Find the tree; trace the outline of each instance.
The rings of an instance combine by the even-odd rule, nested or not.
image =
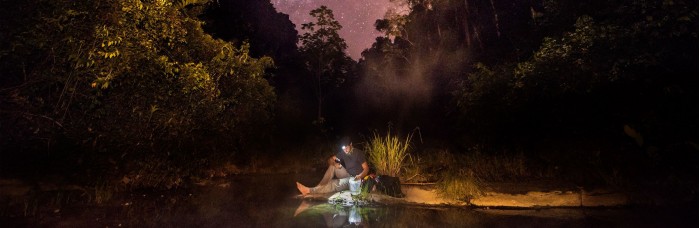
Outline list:
[[[206,5],[205,1],[167,1],[113,0],[103,1],[33,0],[28,3],[15,3],[17,12],[7,9],[1,14],[10,15],[8,36],[2,36],[0,54],[0,71],[6,73],[6,79],[0,80],[0,124],[3,128],[0,134],[13,137],[1,137],[0,146],[12,150],[36,152],[47,148],[33,145],[55,145],[58,137],[87,151],[88,155],[97,166],[108,161],[131,168],[121,170],[154,173],[165,172],[164,177],[174,177],[168,180],[153,180],[152,185],[172,185],[181,173],[191,171],[210,155],[233,153],[235,146],[251,133],[249,126],[264,122],[270,119],[275,97],[274,91],[265,78],[265,70],[274,64],[270,57],[252,58],[247,43],[237,45],[214,38],[204,32],[196,16]],[[149,165],[153,160],[160,161],[158,166]],[[150,185],[146,178],[142,178],[144,185]],[[65,150],[68,154],[80,150]]]
[[[622,125],[628,124],[637,128],[646,129],[645,135],[655,138],[659,141],[681,141],[686,137],[695,138],[697,131],[688,126],[696,126],[697,118],[683,109],[698,104],[694,96],[697,92],[697,67],[692,63],[697,61],[697,1],[631,1],[598,2],[595,8],[578,7],[577,2],[562,1],[545,5],[543,15],[538,18],[538,23],[547,24],[547,33],[551,34],[542,39],[538,49],[534,50],[531,57],[517,61],[511,60],[498,64],[476,64],[475,70],[467,74],[454,94],[456,107],[460,109],[463,119],[480,119],[473,116],[483,116],[480,124],[489,122],[504,123],[506,118],[494,118],[496,113],[507,113],[512,124],[528,124],[521,129],[535,128],[562,131],[570,128],[572,132],[595,131],[597,135],[621,133]]]
[[[317,100],[317,115],[315,124],[322,126],[326,122],[323,112],[324,102],[331,88],[337,88],[346,82],[348,76],[352,70],[354,62],[345,52],[347,45],[344,39],[339,36],[338,32],[342,27],[339,22],[335,20],[332,9],[322,6],[311,11],[310,15],[316,19],[316,22],[310,22],[302,25],[302,29],[307,31],[299,37],[302,46],[300,51],[304,58],[305,67],[312,73],[314,84],[314,90]]]

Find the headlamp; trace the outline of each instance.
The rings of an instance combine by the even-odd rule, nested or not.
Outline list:
[[[344,150],[346,149],[346,146],[342,146],[341,149]]]

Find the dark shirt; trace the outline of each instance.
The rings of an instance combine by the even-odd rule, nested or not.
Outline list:
[[[341,151],[336,154],[337,158],[344,162],[345,168],[349,174],[355,176],[361,174],[363,170],[362,163],[366,162],[365,157],[364,151],[357,149],[353,148],[350,154],[346,154],[345,152]]]

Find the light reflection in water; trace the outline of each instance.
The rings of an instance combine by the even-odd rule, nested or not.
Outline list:
[[[315,224],[318,225],[324,225],[327,227],[344,227],[350,225],[359,226],[363,226],[363,216],[369,216],[369,211],[373,208],[362,208],[355,206],[347,207],[325,203],[321,203],[310,206],[308,202],[303,201],[295,214],[295,220],[299,225],[313,221],[322,221],[318,218],[324,218],[321,220],[326,224]]]
[[[294,218],[294,224],[300,226],[343,227],[371,227],[375,226],[384,227],[412,227],[453,226],[475,225],[474,211],[463,208],[434,208],[416,207],[396,206],[345,206],[326,203],[318,203],[302,201],[296,210]]]
[[[221,180],[229,184],[222,187],[218,184],[184,190],[157,192],[127,193],[114,196],[110,204],[98,205],[65,205],[58,213],[54,213],[55,208],[38,208],[51,213],[39,219],[35,217],[3,217],[0,209],[0,223],[7,227],[196,227],[396,227],[697,227],[697,215],[686,207],[650,208],[606,208],[594,209],[571,208],[549,209],[511,210],[476,209],[464,207],[427,207],[407,205],[383,205],[344,207],[339,205],[301,200],[294,197],[298,194],[293,181],[299,178],[282,175],[267,175],[263,176],[239,176]]]

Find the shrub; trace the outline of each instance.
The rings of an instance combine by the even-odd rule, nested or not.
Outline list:
[[[270,57],[252,58],[248,42],[232,43],[217,39],[204,32],[198,12],[207,8],[206,1],[162,1],[108,0],[103,1],[32,0],[7,6],[16,9],[15,17],[0,26],[9,29],[2,41],[4,48],[0,48],[0,70],[3,74],[0,83],[4,89],[0,93],[0,135],[13,135],[0,138],[0,148],[11,148],[28,153],[0,154],[0,161],[11,161],[19,156],[38,157],[45,156],[43,150],[65,151],[66,156],[104,172],[113,172],[109,178],[120,179],[125,175],[142,172],[153,178],[141,176],[136,186],[174,187],[178,178],[206,167],[195,167],[197,159],[211,154],[225,156],[238,153],[243,144],[267,133],[276,97],[273,88],[265,78],[267,69],[275,65]],[[67,150],[56,146],[54,141],[70,146]],[[147,158],[158,162],[149,165]],[[134,168],[129,171],[118,167]]]
[[[461,200],[468,202],[469,200],[478,196],[482,195],[479,185],[479,181],[472,172],[467,171],[463,169],[458,170],[460,171],[448,171],[443,173],[440,181],[436,184],[439,194],[444,197],[452,199]]]
[[[404,160],[410,156],[408,152],[410,148],[411,135],[406,136],[405,140],[400,141],[398,136],[392,136],[389,130],[384,138],[375,132],[373,136],[368,144],[369,162],[374,165],[378,174],[384,174],[398,177],[401,171]]]

